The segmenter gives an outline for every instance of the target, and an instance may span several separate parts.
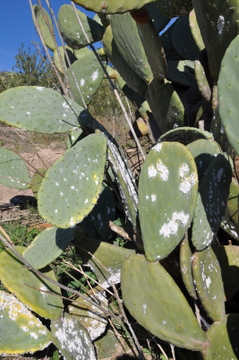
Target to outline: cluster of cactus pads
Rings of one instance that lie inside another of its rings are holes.
[[[239,69],[239,3],[234,0],[222,2],[218,0],[141,0],[129,1],[73,0],[77,4],[96,13],[94,18],[89,18],[75,6],[67,4],[60,7],[57,22],[53,23],[51,14],[39,5],[32,5],[33,20],[46,47],[50,49],[56,71],[64,78],[62,92],[40,87],[20,87],[7,90],[0,94],[0,120],[9,125],[35,132],[54,133],[67,133],[70,139],[68,150],[47,172],[39,170],[31,179],[23,159],[12,151],[0,148],[0,183],[20,189],[32,188],[37,197],[39,214],[53,226],[40,233],[28,247],[11,247],[5,239],[6,248],[0,253],[0,280],[6,289],[0,291],[0,315],[1,321],[0,352],[7,354],[23,354],[43,349],[53,342],[66,360],[76,359],[87,360],[110,358],[129,348],[120,346],[119,337],[109,330],[109,318],[113,315],[108,306],[109,294],[105,291],[120,283],[123,302],[129,313],[141,326],[157,339],[176,346],[177,359],[183,359],[182,347],[192,359],[238,359],[239,313],[229,306],[239,291],[238,203],[239,187],[235,174],[233,159],[239,154],[238,97],[239,87],[236,75]],[[90,115],[87,108],[106,75],[125,93],[147,126],[152,145],[136,182],[118,144],[99,122]],[[97,285],[83,295],[76,291],[77,298],[68,306],[62,301],[60,285],[49,265],[72,243],[73,238],[81,260],[89,265],[97,278]],[[129,246],[121,247],[116,244],[112,224],[118,228],[119,237],[133,239]],[[58,29],[63,43],[59,47],[54,34]],[[102,46],[96,53],[92,44],[102,40]],[[166,31],[161,32],[173,17],[178,17]],[[112,317],[114,325],[118,320]]]

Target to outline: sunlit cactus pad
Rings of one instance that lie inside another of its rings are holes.
[[[81,49],[77,54],[78,58],[67,71],[67,75],[70,88],[76,102],[81,105],[83,104],[82,98],[79,91],[80,90],[86,104],[90,103],[95,93],[100,85],[103,78],[104,74],[103,70],[93,52],[88,49]],[[82,50],[83,56],[79,55]]]
[[[1,325],[0,348],[0,353],[13,354],[26,353],[44,349],[51,341],[51,334],[47,328],[31,313],[27,307],[11,294],[4,291],[0,291],[0,313]]]
[[[83,47],[89,45],[88,40],[91,42],[100,41],[103,35],[104,28],[98,23],[92,19],[88,17],[82,12],[76,9],[76,14],[74,9],[71,5],[65,4],[60,7],[58,14],[58,25],[62,35],[67,45],[74,49],[78,49]],[[85,32],[81,31],[83,26],[84,31]],[[87,36],[86,38],[85,33]]]
[[[33,5],[33,9],[35,17],[35,19],[33,16],[33,21],[36,27],[38,26],[42,36],[47,46],[53,51],[55,50],[55,44],[53,36],[54,30],[52,21],[47,11],[39,6],[40,5]]]
[[[100,193],[103,179],[106,156],[106,138],[99,133],[90,135],[77,143],[74,147],[70,148],[47,172],[39,190],[38,195],[38,206],[41,216],[53,225],[62,228],[72,227],[83,219],[90,212],[97,201]]]
[[[53,342],[61,352],[65,359],[73,360],[97,360],[96,357],[94,347],[87,332],[87,330],[83,327],[75,316],[65,313],[64,317],[58,320],[52,321],[51,325],[51,329],[53,338]]]
[[[201,329],[192,310],[183,294],[174,281],[160,263],[156,263],[148,262],[143,255],[131,255],[125,259],[122,266],[121,283],[123,300],[127,308],[136,321],[154,335],[161,339],[177,346],[193,350],[201,350],[207,347],[205,334]]]
[[[83,108],[70,99],[63,96],[58,92],[51,89],[38,86],[22,86],[20,87],[12,88],[5,91],[0,94],[0,121],[12,126],[23,128],[30,131],[46,133],[63,133],[72,129],[72,126],[79,126],[77,118],[83,110]],[[12,98],[15,100],[13,104]]]
[[[220,266],[215,254],[210,246],[202,251],[194,253],[192,260],[192,266],[194,282],[198,296],[203,306],[207,313],[213,321],[220,321],[225,318],[224,291],[223,283],[222,279]]]
[[[30,272],[10,251],[3,251],[0,255],[0,263],[5,265],[0,268],[0,279],[6,288],[19,298],[18,299],[39,315],[46,318],[52,319],[56,319],[60,317],[63,309],[62,301],[60,295],[60,288],[44,279],[44,280]],[[45,275],[56,281],[54,273],[49,268],[44,270]],[[19,246],[15,248],[21,255],[25,249],[25,248]],[[57,295],[53,295],[54,291]]]
[[[192,156],[185,146],[176,142],[163,142],[155,145],[150,151],[144,164],[143,164],[139,182],[139,215],[145,252],[147,260],[152,261],[161,260],[170,254],[182,239],[191,222],[197,197],[198,183],[196,165]]]
[[[37,269],[42,269],[56,259],[66,248],[70,243],[74,232],[74,228],[66,229],[60,229],[54,227],[48,228],[42,231],[34,240],[23,253],[23,257],[32,265]]]
[[[87,9],[87,10],[91,10],[98,13],[108,14],[113,13],[123,13],[127,11],[129,11],[133,9],[139,9],[148,3],[155,1],[153,0],[137,0],[133,2],[126,0],[114,1],[116,0],[108,0],[104,2],[100,0],[88,0],[87,2],[84,0],[74,0],[75,3]]]
[[[28,189],[30,186],[30,178],[28,170],[24,162],[21,157],[14,152],[10,150],[4,148],[0,148],[0,183],[6,186],[15,188],[20,189]]]
[[[227,137],[237,154],[239,154],[239,144],[238,140],[239,136],[238,117],[238,82],[234,80],[237,73],[238,73],[239,67],[238,46],[239,48],[239,34],[231,43],[226,52],[222,61],[221,68],[219,75],[218,85],[219,97],[219,111],[222,123],[225,129]]]

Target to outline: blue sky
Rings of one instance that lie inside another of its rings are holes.
[[[0,71],[11,71],[12,67],[15,63],[15,58],[22,43],[23,43],[26,50],[30,47],[34,50],[34,45],[30,42],[35,42],[40,43],[39,38],[32,22],[31,12],[28,0],[1,0],[0,23]],[[62,4],[70,3],[70,0],[50,0],[51,5],[56,15],[59,9]],[[46,8],[44,0],[42,0],[42,5]],[[38,2],[33,0],[33,4]],[[87,12],[88,16],[91,13]]]

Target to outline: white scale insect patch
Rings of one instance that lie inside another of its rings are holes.
[[[95,70],[93,74],[92,73],[91,78],[94,82],[98,77],[99,70],[97,70],[99,69]]]
[[[188,222],[189,218],[189,214],[185,214],[182,210],[181,212],[174,212],[172,215],[172,219],[163,225],[159,231],[159,235],[161,235],[165,238],[169,238],[171,235],[175,235],[177,234],[179,225],[186,226]]]
[[[167,181],[169,176],[169,171],[167,167],[163,164],[161,160],[160,160],[156,163],[156,167],[159,173],[160,177],[163,181]]]
[[[148,179],[150,179],[156,177],[157,173],[157,171],[155,167],[153,166],[155,165],[152,165],[148,167]]]
[[[162,147],[162,143],[160,143],[156,144],[153,148],[155,152],[156,151],[158,154],[160,152]]]
[[[82,78],[80,81],[80,85],[81,87],[85,85],[85,79]]]

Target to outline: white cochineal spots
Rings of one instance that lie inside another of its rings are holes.
[[[91,76],[91,79],[94,81],[98,78],[99,74],[99,70],[97,70],[99,69],[95,70]]]
[[[163,164],[161,160],[160,160],[156,163],[156,167],[159,173],[160,178],[164,181],[167,181],[169,176],[169,171],[167,167]]]
[[[41,87],[39,86],[35,88],[39,91],[44,91],[44,87]]]
[[[224,29],[225,24],[225,20],[223,15],[221,15],[218,17],[217,24],[218,35],[219,37],[222,33]]]
[[[63,108],[68,109],[70,109],[70,106],[69,105],[65,100],[62,104]]]
[[[179,186],[179,190],[184,194],[185,194],[189,193],[197,181],[197,174],[193,172],[194,173],[188,174],[190,173],[190,169],[188,165],[189,164],[184,163],[179,169],[179,176],[182,181]]]
[[[158,174],[163,181],[167,181],[169,176],[169,171],[167,167],[165,166],[161,160],[159,160],[156,164],[156,168],[153,164],[148,167],[148,179],[155,178],[157,174]]]
[[[59,342],[63,353],[66,351],[70,356],[76,360],[80,360],[89,359],[95,360],[96,359],[95,355],[91,341],[89,337],[84,329],[80,329],[78,325],[78,320],[74,320],[73,318],[66,317],[61,319],[61,327],[57,323],[55,326],[56,331],[55,331],[54,335]]]
[[[176,235],[178,231],[179,225],[186,226],[189,220],[189,214],[185,214],[182,210],[181,212],[175,212],[172,214],[172,218],[168,222],[163,224],[163,225],[159,231],[159,235],[161,235],[165,238],[169,238],[173,235]]]
[[[157,173],[157,171],[155,167],[153,166],[155,165],[152,165],[148,167],[148,179],[150,179],[156,177]]]
[[[154,151],[158,153],[160,152],[162,147],[162,143],[157,143],[159,144],[156,144],[153,148]]]
[[[80,81],[80,85],[81,87],[85,85],[85,79],[81,78]]]

